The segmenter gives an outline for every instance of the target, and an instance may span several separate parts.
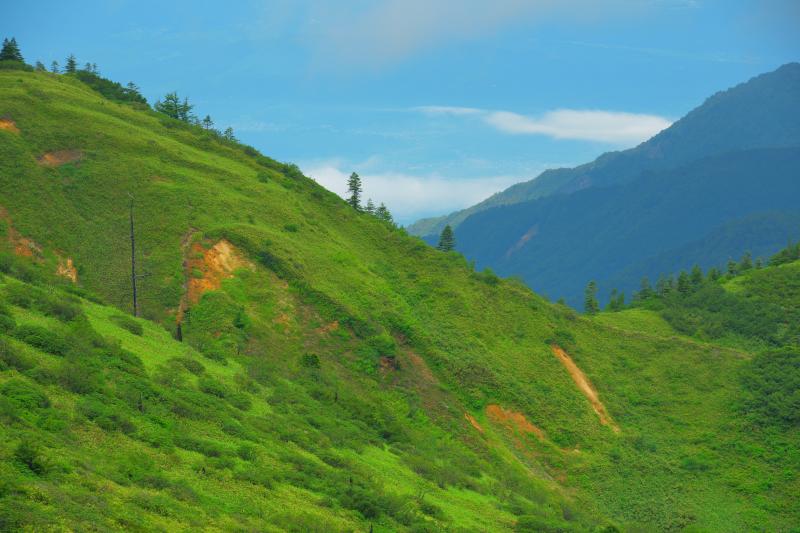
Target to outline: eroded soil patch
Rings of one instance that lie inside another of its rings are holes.
[[[17,134],[21,133],[16,124],[13,120],[6,118],[0,118],[0,130],[5,130]]]
[[[72,258],[63,258],[59,257],[59,259],[56,270],[56,274],[69,280],[73,283],[77,283],[78,277],[77,269],[74,265]]]
[[[485,433],[483,429],[474,417],[468,413],[464,413],[465,418],[471,425],[474,428],[482,434]]]
[[[29,258],[39,260],[43,259],[42,254],[42,247],[34,241],[25,237],[14,228],[11,218],[7,211],[4,207],[0,206],[0,220],[3,220],[7,226],[7,239],[10,244],[15,255]]]
[[[553,353],[561,362],[566,369],[578,388],[590,402],[593,409],[599,417],[601,424],[609,426],[616,433],[620,433],[620,428],[614,423],[600,399],[594,387],[585,375],[568,354],[558,346],[551,346]]]
[[[80,161],[83,156],[82,152],[79,150],[60,150],[58,151],[48,152],[39,157],[37,161],[40,165],[50,167],[57,167],[69,163]]]
[[[491,404],[486,407],[486,413],[490,420],[506,427],[509,429],[516,430],[520,432],[533,434],[541,441],[545,440],[545,435],[543,431],[528,420],[522,413],[507,409],[505,409],[501,406],[496,404]]]
[[[241,254],[229,241],[222,239],[208,249],[204,248],[201,243],[196,242],[188,246],[188,256],[184,262],[185,274],[187,279],[185,292],[176,318],[178,323],[182,322],[186,309],[197,303],[205,292],[217,290],[221,287],[223,280],[232,278],[236,270],[242,268],[253,269],[254,265]]]

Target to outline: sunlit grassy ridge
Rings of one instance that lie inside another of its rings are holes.
[[[622,528],[677,529],[686,526],[724,531],[759,528],[786,530],[799,518],[791,496],[797,488],[796,428],[754,431],[739,417],[735,400],[743,388],[739,375],[752,354],[738,348],[722,348],[680,335],[651,311],[636,310],[588,319],[541,299],[517,282],[474,271],[458,253],[441,253],[367,215],[359,213],[287,165],[159,115],[106,101],[68,76],[0,72],[0,115],[13,120],[20,132],[0,131],[0,204],[4,209],[2,245],[9,254],[25,237],[39,246],[30,259],[8,258],[2,293],[14,322],[0,336],[26,363],[7,362],[1,373],[4,402],[2,507],[6,524],[38,526],[55,521],[68,529],[96,522],[107,528],[177,529],[206,525],[222,529],[369,530],[585,530],[615,524]],[[54,317],[51,303],[74,299],[61,291],[20,306],[10,290],[22,277],[46,289],[56,268],[68,258],[76,265],[78,282],[111,306],[77,299],[75,317]],[[223,239],[247,262],[190,306],[181,328],[184,343],[173,339],[187,280],[209,278],[208,272],[184,266],[199,261]],[[162,324],[139,320],[143,333],[119,316],[130,310],[128,223],[129,194],[134,195],[143,315]],[[603,425],[550,347],[562,346],[591,381],[621,433]],[[63,338],[61,354],[45,353],[26,327],[39,325]],[[42,154],[68,150],[81,159],[55,167],[37,163]],[[542,434],[492,414],[516,412]],[[87,386],[71,382],[74,376],[96,376]]]

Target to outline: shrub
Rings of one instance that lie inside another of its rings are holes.
[[[100,391],[102,389],[104,380],[101,372],[97,369],[88,364],[83,364],[78,361],[65,361],[60,368],[57,374],[57,380],[64,388],[74,393],[84,395]]]
[[[33,72],[34,68],[21,61],[8,60],[0,61],[0,70],[18,70],[30,72]]]
[[[45,314],[56,318],[64,322],[72,321],[78,317],[83,315],[83,311],[78,304],[54,297],[48,297],[38,303],[38,309]]]
[[[562,533],[571,529],[567,523],[560,521],[552,521],[538,516],[527,515],[518,517],[515,527],[515,532],[548,533]]]
[[[190,372],[195,375],[200,375],[204,373],[205,369],[204,365],[200,362],[188,356],[183,357],[175,359],[182,365]]]
[[[41,454],[39,447],[30,440],[24,439],[16,447],[14,451],[14,456],[15,460],[22,464],[35,474],[40,476],[46,473],[47,467],[46,461]]]
[[[40,288],[18,283],[7,285],[5,290],[8,301],[14,305],[25,308],[37,310],[64,322],[69,322],[82,315],[83,311],[78,303],[73,301],[74,297],[64,294],[49,294]]]
[[[31,325],[20,325],[14,332],[15,337],[24,342],[41,350],[54,355],[65,356],[69,349],[69,345],[65,339],[58,333],[39,326]]]
[[[249,395],[243,392],[236,392],[229,395],[227,399],[229,403],[238,409],[245,411],[249,410],[252,406],[252,400]]]
[[[110,317],[110,320],[118,326],[126,330],[135,335],[140,336],[143,334],[143,326],[137,321],[133,318],[127,315],[118,314]]]
[[[5,383],[0,388],[0,395],[4,396],[20,408],[29,409],[42,409],[50,407],[50,400],[39,388],[22,379],[17,378],[13,378]]]
[[[106,398],[99,396],[90,396],[82,400],[78,406],[78,412],[96,424],[102,429],[107,432],[116,431],[120,431],[126,434],[130,434],[134,432],[136,428],[124,411],[118,404],[109,404]]]
[[[800,422],[800,350],[796,348],[766,351],[755,356],[742,370],[741,381],[744,387],[744,393],[740,403],[740,409],[752,423],[764,426],[773,426],[796,427]]]
[[[319,357],[315,354],[307,353],[301,356],[300,362],[301,366],[308,368],[320,369],[321,366]]]
[[[28,370],[34,366],[34,363],[26,357],[21,354],[17,349],[4,339],[0,338],[0,370],[7,368],[13,368],[19,371],[24,371]],[[2,315],[0,315],[0,323],[2,320]]]
[[[296,224],[292,223],[290,224],[285,224],[284,226],[284,230],[288,232],[292,232],[293,233],[298,231],[300,227]]]
[[[13,317],[9,315],[0,314],[0,333],[11,333],[16,327],[16,323]]]
[[[221,398],[227,398],[231,393],[225,384],[209,376],[204,376],[199,379],[199,384],[200,390],[207,394],[209,394]]]
[[[186,435],[179,435],[174,438],[175,445],[186,450],[198,452],[207,457],[219,457],[223,455],[225,451],[223,447],[219,443]]]

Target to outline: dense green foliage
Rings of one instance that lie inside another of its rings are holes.
[[[748,413],[783,412],[794,386],[790,380],[766,389],[776,369],[753,361],[741,344],[706,344],[677,332],[655,312],[640,308],[585,317],[538,297],[518,281],[475,270],[459,253],[442,254],[384,221],[359,212],[288,165],[164,114],[106,100],[71,75],[0,72],[0,109],[20,131],[0,130],[0,314],[0,519],[4,528],[124,529],[161,530],[212,528],[231,530],[590,531],[612,525],[631,530],[789,530],[800,518],[795,502],[800,462],[796,427],[784,425],[757,432]],[[136,197],[136,238],[140,252],[142,319],[131,318],[128,207],[131,193]],[[619,432],[602,422],[550,346],[562,346],[591,381]],[[75,266],[75,284],[63,277],[68,258]],[[768,275],[795,263],[751,272]],[[751,391],[752,403],[736,403]]]
[[[74,73],[78,79],[108,99],[117,102],[131,102],[146,106],[147,102],[132,83],[125,87],[120,84],[102,77],[96,73],[85,70],[79,70]]]
[[[748,253],[738,262],[729,262],[725,276],[714,267],[705,276],[697,265],[690,274],[684,271],[675,276],[660,277],[655,290],[643,287],[630,305],[655,310],[678,331],[705,340],[720,340],[724,338],[749,347],[778,346],[800,346],[800,263],[796,259],[798,245],[791,245],[773,256],[767,268],[755,267]]]

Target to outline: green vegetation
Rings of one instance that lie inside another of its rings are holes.
[[[676,275],[660,277],[655,290],[650,289],[648,281],[642,280],[642,288],[635,296],[631,307],[641,307],[658,312],[676,331],[704,340],[739,346],[746,349],[787,346],[800,346],[800,276],[800,263],[798,259],[799,245],[791,245],[772,256],[768,267],[762,268],[760,260],[754,265],[750,254],[745,254],[739,262],[729,261],[725,276],[716,268],[710,269],[706,275],[696,265],[689,274],[684,271]],[[625,307],[615,302],[609,310],[619,310]]]
[[[518,281],[476,271],[459,253],[441,253],[376,216],[357,210],[301,174],[299,170],[197,126],[144,107],[109,100],[72,75],[0,71],[0,108],[19,131],[0,130],[0,529],[45,529],[55,523],[66,529],[369,531],[590,531],[616,527],[623,530],[789,531],[800,521],[798,431],[793,414],[797,382],[779,375],[797,366],[796,352],[781,351],[779,357],[739,342],[734,329],[717,339],[701,339],[677,330],[665,316],[644,306],[586,317],[537,296]],[[720,281],[724,292],[772,301],[798,278],[796,261]],[[140,286],[141,319],[130,316],[129,193],[136,196],[137,269],[146,275]],[[619,433],[602,422],[551,346],[562,347],[591,382]],[[788,295],[783,305],[796,314],[799,300]],[[768,337],[784,342],[784,327]]]
[[[455,248],[455,239],[453,231],[450,225],[446,225],[442,231],[439,238],[439,242],[436,248],[442,251],[449,252]]]

